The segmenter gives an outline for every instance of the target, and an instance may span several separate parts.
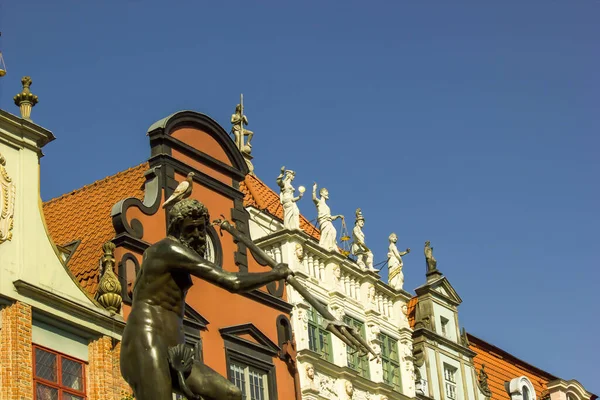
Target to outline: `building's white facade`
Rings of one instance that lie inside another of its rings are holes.
[[[296,278],[339,319],[356,326],[375,351],[383,356],[379,358],[368,356],[362,359],[347,352],[345,343],[324,330],[317,315],[296,291],[288,285],[288,300],[294,307],[291,320],[298,352],[298,367],[303,399],[375,400],[415,398],[415,377],[413,369],[412,344],[412,331],[409,326],[406,311],[410,295],[403,291],[396,291],[380,280],[376,273],[361,269],[355,262],[334,252],[326,251],[304,232],[284,230],[277,220],[250,207],[250,229],[252,238],[270,255],[278,262],[288,263],[295,273]]]

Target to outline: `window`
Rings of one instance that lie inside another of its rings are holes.
[[[505,383],[505,388],[507,392],[512,400],[536,400],[535,390],[530,380],[526,376],[522,376],[510,380],[510,382]]]
[[[400,365],[398,351],[397,340],[382,333],[380,334],[381,346],[381,353],[383,372],[383,379],[386,384],[393,386],[395,390],[400,391],[401,387],[400,378]]]
[[[322,316],[319,314],[311,307],[308,311],[308,327],[309,349],[321,355],[322,358],[329,361],[333,361],[331,345],[331,334],[322,327]]]
[[[444,364],[444,372],[445,386],[446,398],[451,399],[456,399],[456,375],[457,369],[447,364]]]
[[[277,400],[277,393],[275,367],[273,360],[278,356],[279,346],[252,324],[248,323],[219,329],[224,341],[228,379],[242,391],[242,400]]]
[[[350,368],[358,372],[362,376],[369,379],[368,355],[360,356],[359,353],[347,346],[347,363]],[[348,316],[344,316],[344,322],[349,326],[355,328],[363,339],[366,339],[364,323],[358,320]]]
[[[268,400],[268,381],[267,372],[251,366],[233,360],[230,364],[230,379],[242,392],[242,400]]]
[[[84,363],[63,355],[34,345],[33,350],[34,380],[34,400],[82,400],[86,398],[85,391],[85,386]]]
[[[448,337],[448,324],[449,320],[443,317],[440,317],[441,323],[441,332],[444,337]]]

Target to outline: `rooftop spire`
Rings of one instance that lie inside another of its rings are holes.
[[[21,118],[28,120],[30,120],[31,111],[32,107],[38,103],[38,96],[31,93],[30,88],[32,83],[32,79],[28,76],[24,76],[21,80],[23,87],[21,93],[17,94],[14,98],[15,105],[19,106],[21,114]]]

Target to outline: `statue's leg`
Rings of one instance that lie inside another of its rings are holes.
[[[192,392],[201,396],[205,400],[242,400],[242,393],[238,387],[209,367],[198,361],[194,363],[191,373],[186,380],[187,385]]]
[[[121,369],[124,377],[133,390],[136,400],[172,400],[172,391],[171,374],[166,351],[166,347],[160,345],[161,341],[157,338],[150,338],[139,335],[136,341],[130,341],[122,348],[121,357]]]

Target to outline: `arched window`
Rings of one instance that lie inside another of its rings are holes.
[[[532,400],[530,399],[530,395],[529,388],[527,386],[523,386],[523,400]]]
[[[292,337],[292,330],[290,322],[285,315],[280,315],[277,319],[277,328],[278,344],[281,349],[284,343],[291,341]]]
[[[524,376],[520,376],[522,377],[515,378],[505,384],[505,387],[509,395],[511,400],[536,400],[536,396],[534,388],[530,380]]]

